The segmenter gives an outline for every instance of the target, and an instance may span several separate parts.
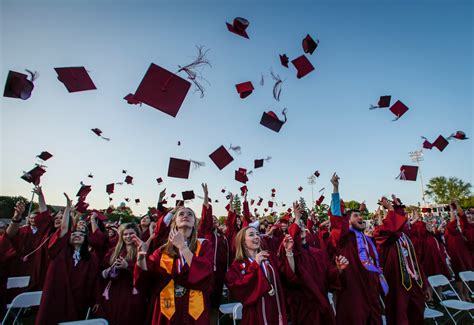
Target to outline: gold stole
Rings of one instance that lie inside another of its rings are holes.
[[[175,298],[174,296],[175,292],[175,288],[174,281],[175,280],[171,279],[168,284],[164,287],[160,293],[160,307],[161,313],[170,321],[175,312]],[[198,290],[190,289],[189,292],[189,308],[188,313],[192,316],[194,320],[197,320],[204,311],[204,297],[202,291]],[[167,254],[163,253],[160,260],[160,266],[167,271],[167,273],[171,275],[174,262],[174,259]],[[196,249],[195,256],[198,256],[201,248],[201,244],[198,239]]]

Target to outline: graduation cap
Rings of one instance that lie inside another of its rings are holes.
[[[397,179],[409,181],[416,181],[417,178],[418,166],[402,165],[400,168],[400,173],[397,177]]]
[[[235,86],[237,91],[242,99],[245,98],[251,94],[254,89],[252,82],[248,81],[249,82],[246,82],[238,84]]]
[[[181,145],[181,141],[178,141],[177,144],[179,147]]]
[[[140,203],[140,199],[138,197],[136,200],[135,198],[135,203],[138,204]]]
[[[240,188],[241,192],[242,197],[243,196],[247,193],[248,189],[246,185],[245,185]]]
[[[390,95],[386,95],[384,96],[380,96],[379,100],[377,104],[378,105],[371,105],[369,109],[374,110],[372,109],[381,108],[385,108],[390,106],[391,98],[391,96]]]
[[[41,152],[39,155],[36,156],[40,159],[44,161],[45,161],[51,158],[52,156],[53,158],[53,155],[46,151]]]
[[[246,31],[249,25],[249,21],[247,19],[239,17],[235,17],[232,23],[232,24],[226,22],[227,27],[229,31],[245,38],[249,39],[249,37]]]
[[[4,92],[4,97],[16,98],[24,100],[28,99],[30,97],[34,87],[33,81],[37,80],[38,75],[36,72],[32,72],[28,70],[25,70],[30,74],[31,80],[29,80],[27,75],[17,72],[13,71],[9,71],[5,85]]]
[[[427,138],[422,136],[421,138],[425,140],[424,141],[422,145],[422,146],[424,149],[428,149],[431,150],[433,146],[434,145],[430,142],[429,142]]]
[[[175,158],[170,158],[169,166],[168,171],[168,177],[181,178],[185,179],[189,178],[189,175],[191,163],[196,167],[194,168],[200,167],[206,165],[202,162],[199,162],[191,160],[186,160]]]
[[[248,180],[247,174],[245,169],[239,168],[239,170],[236,170],[235,173],[235,180],[239,181],[240,182],[245,184]]]
[[[127,170],[122,170],[122,174],[126,174],[127,172]]]
[[[271,160],[270,156],[263,159],[255,159],[254,162],[254,169],[263,167],[265,161],[267,161],[267,162]]]
[[[438,135],[440,136],[432,143],[434,147],[436,147],[441,153],[444,150],[449,143],[442,135]]]
[[[109,183],[111,184],[107,184],[106,187],[106,191],[109,195],[113,193],[114,193],[114,186],[115,184],[113,183]]]
[[[83,201],[84,200],[80,200],[76,203],[75,207],[76,211],[80,213],[84,213],[86,212],[88,207],[89,207],[89,204]]]
[[[126,100],[128,104],[135,105],[140,104],[140,107],[142,103],[138,100],[137,100],[133,94],[130,93],[123,98]]]
[[[284,115],[284,120],[280,120],[276,114],[272,111],[266,112],[264,112],[261,119],[260,124],[278,133],[283,125],[287,122],[286,109],[286,108],[282,111],[283,117]]]
[[[144,103],[175,118],[191,86],[190,82],[171,72],[153,63],[152,63],[148,69],[140,84],[135,92],[134,99],[140,102]]]
[[[54,68],[58,75],[58,80],[62,82],[70,93],[97,89],[89,75],[87,71],[84,67],[63,67],[59,68]]]
[[[221,188],[221,193],[225,193],[226,191],[224,187],[222,190]]]
[[[133,186],[133,177],[128,175],[125,177],[125,178],[124,182],[130,185],[131,183]]]
[[[280,56],[280,61],[281,65],[287,68],[289,68],[288,62],[289,64],[289,59],[287,55],[285,54],[281,55],[280,53],[279,58]]]
[[[195,195],[193,191],[191,190],[187,191],[183,191],[182,193],[182,197],[184,201],[189,200],[191,200],[195,198]]]
[[[156,179],[158,184],[160,185],[163,181],[164,180],[160,177]]]
[[[176,196],[175,192],[174,194],[173,192],[170,196],[171,198],[175,198]]]
[[[91,192],[91,186],[89,185],[85,185],[81,183],[81,187],[77,193],[76,196],[77,198],[78,196],[80,201],[84,201],[89,193]]]
[[[90,130],[98,136],[104,139],[105,140],[110,141],[110,138],[103,137],[102,134],[103,133],[100,129],[96,128],[94,128]]]
[[[273,208],[274,202],[272,201],[268,201],[268,206],[269,208]]]
[[[91,172],[88,176],[88,178],[93,178],[93,174]]]
[[[319,177],[320,175],[319,171],[317,169],[314,173],[314,176]]]
[[[256,200],[252,199],[250,201],[250,205],[253,205],[255,201]]]
[[[392,121],[396,121],[397,120],[409,110],[409,108],[404,104],[399,100],[393,104],[390,108],[390,111],[397,117]]]
[[[308,74],[315,69],[314,68],[314,67],[304,54],[299,57],[293,60],[292,61],[293,66],[294,65],[297,70],[297,78],[300,79]]]
[[[300,193],[303,189],[303,187],[301,186],[300,187],[299,185],[298,190]]]
[[[40,177],[47,171],[43,168],[44,166],[37,165],[37,166],[32,169],[28,172],[24,173],[22,177],[21,178],[27,182],[35,185],[39,185],[40,181]]]
[[[128,202],[131,200],[128,198],[124,198],[125,201]]]
[[[302,45],[303,49],[305,53],[313,54],[313,53],[316,49],[319,43],[319,40],[314,41],[310,35],[308,33],[304,39],[303,38]]]
[[[448,137],[448,141],[449,140],[453,138],[459,140],[465,140],[470,138],[467,138],[465,132],[461,131],[456,131],[458,132],[452,134]]]
[[[221,170],[233,161],[234,159],[222,144],[219,148],[217,148],[214,152],[209,155],[210,159],[215,163],[217,167]]]
[[[322,195],[317,199],[316,204],[318,206],[320,206],[322,203],[325,197],[326,196]]]

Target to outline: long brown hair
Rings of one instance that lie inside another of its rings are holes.
[[[136,224],[134,223],[124,223],[126,224],[122,224],[119,228],[119,237],[113,253],[110,258],[110,264],[112,265],[115,261],[120,255],[125,245],[123,239],[123,234],[125,230],[130,229],[134,230],[137,236],[138,234],[138,229]],[[129,262],[135,261],[135,260],[137,256],[137,249],[135,245],[131,245],[130,249],[127,252],[125,259]]]
[[[247,229],[252,228],[256,230],[258,235],[258,230],[251,226],[248,226],[243,228],[236,234],[235,239],[235,247],[236,249],[235,260],[239,261],[243,261],[244,260],[248,257],[247,250],[245,246],[245,237]],[[259,248],[258,253],[260,250]]]
[[[170,229],[177,229],[176,223],[176,219],[180,211],[184,209],[188,209],[192,212],[194,219],[194,224],[188,245],[189,249],[194,253],[197,248],[197,230],[198,224],[195,212],[191,209],[186,207],[179,207],[176,211],[172,218],[171,224],[170,225]],[[174,258],[179,256],[179,251],[168,238],[166,243],[160,247],[161,251]]]

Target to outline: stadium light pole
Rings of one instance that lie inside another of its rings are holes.
[[[426,205],[425,196],[423,182],[421,170],[420,161],[422,161],[424,160],[423,156],[423,152],[420,148],[420,150],[417,150],[409,152],[410,157],[412,161],[412,162],[416,162],[418,166],[418,172],[420,177],[420,181],[422,194],[422,200],[425,207]]]
[[[314,206],[314,186],[316,183],[316,176],[314,175],[310,175],[312,176],[308,177],[308,184],[311,185],[312,193],[312,201],[311,206]]]

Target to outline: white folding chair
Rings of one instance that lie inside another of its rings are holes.
[[[455,318],[456,316],[464,311],[466,311],[472,319],[473,318],[469,311],[474,309],[474,304],[468,302],[462,301],[456,292],[447,278],[443,275],[436,275],[428,277],[428,280],[435,294],[440,301],[440,303],[444,308],[453,322],[456,323]],[[443,299],[443,297],[439,295],[437,291],[436,292],[436,287],[443,287],[448,286],[456,295],[457,299]],[[448,310],[451,309],[458,310],[453,314]]]
[[[459,272],[459,276],[461,280],[467,288],[472,298],[474,294],[474,291],[473,291],[468,283],[469,282],[474,282],[474,271],[466,271],[462,272]]]
[[[67,322],[63,322],[57,324],[59,325],[108,325],[108,321],[105,319],[101,318],[97,318],[98,319],[83,320],[73,321]]]
[[[238,323],[235,321],[243,319],[242,318],[242,313],[243,305],[240,303],[238,303],[234,306],[232,314],[233,320],[233,324],[235,325]]]
[[[23,276],[21,277],[9,277],[7,281],[7,289],[18,288],[23,288],[28,286],[30,281],[30,276]]]
[[[3,320],[2,324],[6,324],[6,322],[11,311],[15,308],[19,308],[20,310],[16,315],[13,324],[16,324],[19,317],[23,308],[26,308],[40,305],[42,291],[36,291],[34,292],[26,292],[19,295],[15,297],[11,303],[7,305],[7,311]]]
[[[233,314],[234,307],[240,303],[229,303],[225,304],[221,304],[219,307],[219,313],[224,315],[220,316],[219,314],[218,323],[219,324],[221,318],[222,318],[227,315],[228,315],[232,316]]]
[[[444,315],[443,313],[437,310],[429,308],[427,304],[425,302],[424,319],[434,319],[432,320],[437,324],[436,318],[441,317]]]

